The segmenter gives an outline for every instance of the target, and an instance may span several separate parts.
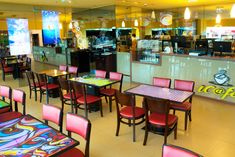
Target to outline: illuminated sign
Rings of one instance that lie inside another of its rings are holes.
[[[172,25],[172,15],[171,14],[167,14],[161,13],[160,16],[160,21],[163,25],[168,26],[168,25]]]
[[[223,100],[228,97],[230,97],[235,98],[235,87],[233,85],[229,84],[230,78],[227,74],[227,71],[225,70],[220,70],[219,72],[214,75],[214,81],[210,81],[209,83],[213,85],[207,85],[209,86],[204,85],[200,86],[198,90],[199,93],[212,93],[219,96]],[[225,88],[226,87],[228,88]]]
[[[22,19],[8,18],[7,21],[8,28],[9,40],[10,51],[11,55],[19,55],[30,54],[31,52],[30,40],[30,36],[28,28],[28,19]]]

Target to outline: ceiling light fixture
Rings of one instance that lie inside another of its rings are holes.
[[[191,16],[191,13],[188,7],[187,6],[184,12],[184,18],[185,20],[189,20]]]
[[[216,19],[216,24],[220,24],[221,22],[221,15],[219,14],[217,14]]]
[[[137,27],[138,27],[138,20],[136,18],[134,21],[134,26]]]
[[[235,4],[233,4],[230,14],[231,19],[232,18],[235,18]]]
[[[155,11],[153,9],[151,16],[152,19],[156,19]]]
[[[65,2],[72,3],[72,0],[61,0],[61,2]]]
[[[122,24],[122,27],[125,27],[125,21],[123,19],[121,26]]]
[[[59,23],[59,29],[62,29],[62,23]]]

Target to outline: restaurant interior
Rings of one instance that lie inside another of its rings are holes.
[[[16,156],[25,157],[31,156],[92,157],[185,157],[233,157],[235,153],[235,136],[232,131],[235,127],[235,60],[235,0],[170,0],[166,1],[150,0],[45,0],[38,1],[26,0],[0,0],[0,152],[0,157]]]

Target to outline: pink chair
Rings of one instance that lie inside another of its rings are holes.
[[[24,91],[17,89],[13,89],[13,94],[12,98],[14,102],[15,110],[16,111],[8,112],[4,113],[0,115],[0,122],[3,122],[11,120],[17,118],[21,117],[21,116],[26,114],[26,95]],[[23,107],[23,114],[19,112],[18,111],[18,103],[21,103]]]
[[[197,153],[196,153],[192,151],[178,146],[170,145],[163,145],[162,152],[162,157],[203,157]]]
[[[43,104],[43,110],[42,119],[46,121],[45,122],[48,126],[48,121],[52,122],[58,125],[60,130],[60,132],[62,132],[62,128],[63,116],[62,110],[58,107],[51,105],[47,104]]]
[[[78,67],[74,66],[70,66],[69,65],[68,70],[70,76],[73,75],[75,77],[79,76],[78,75]]]
[[[59,70],[62,71],[67,71],[67,66],[65,65],[59,65]]]
[[[189,116],[189,120],[192,121],[191,115],[192,101],[192,97],[191,97],[188,102],[186,102],[179,104],[175,103],[171,103],[171,109],[173,109],[174,115],[176,110],[185,112],[185,125],[184,129],[187,130],[187,126],[188,118]],[[176,79],[175,81],[174,79],[174,89],[183,91],[187,91],[192,92],[194,91],[194,87],[195,83],[194,81],[180,80]]]
[[[70,113],[67,114],[66,123],[66,129],[68,132],[68,136],[71,137],[71,133],[75,133],[77,134],[86,140],[85,151],[85,153],[84,153],[80,150],[76,148],[73,148],[59,155],[59,157],[89,157],[89,152],[90,138],[91,128],[91,124],[89,120],[81,116],[80,116]]]
[[[106,78],[106,71],[100,70],[95,70],[95,77],[100,78]]]
[[[0,114],[3,113],[7,112],[12,111],[12,90],[10,86],[2,85],[0,85],[0,97],[1,95],[2,99],[0,99]],[[8,101],[6,99],[7,97]]]
[[[153,85],[158,87],[169,88],[170,88],[171,84],[171,79],[167,78],[153,77]]]
[[[109,104],[110,112],[112,112],[112,101],[115,100],[115,95],[116,89],[111,88],[111,85],[110,88],[104,88],[100,89],[100,94],[106,97],[109,97]],[[119,91],[120,93],[122,89],[122,87],[123,74],[122,73],[114,72],[110,72],[109,75],[109,79],[112,80],[118,81],[120,82]]]

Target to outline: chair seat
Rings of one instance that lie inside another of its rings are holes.
[[[68,94],[64,94],[63,97],[65,99],[71,99],[71,97],[70,93],[66,93]],[[77,98],[81,97],[83,95],[80,93],[76,93],[76,97],[74,97],[74,94],[72,94],[72,98]]]
[[[165,123],[165,118],[166,118],[165,114],[164,114],[153,113],[149,115],[149,121],[151,124],[163,126],[167,125]],[[172,126],[176,121],[177,123],[178,118],[177,116],[170,114],[168,116],[168,126]]]
[[[125,107],[120,110],[120,114],[122,117],[129,118],[133,118],[132,106],[129,106]],[[145,113],[144,109],[139,107],[135,107],[135,118],[139,118],[145,115]]]
[[[103,88],[104,89],[100,89],[100,94],[103,95],[110,96],[114,96],[116,91],[116,89],[108,88],[107,89]]]
[[[73,148],[57,156],[60,157],[84,157],[85,156],[83,152],[80,150],[76,148]]]
[[[101,101],[101,98],[96,96],[90,95],[86,95],[86,103],[89,104],[94,103],[98,101]],[[78,104],[84,104],[85,103],[85,99],[83,95],[82,97],[78,98],[77,101]]]
[[[14,71],[15,70],[11,67],[5,67],[4,70],[5,73],[10,73]]]
[[[3,122],[8,121],[13,119],[18,118],[22,116],[23,116],[23,114],[19,112],[8,112],[0,114],[0,122]]]
[[[60,85],[54,84],[48,84],[47,86],[49,90],[55,89],[60,87],[58,86]],[[47,85],[43,85],[41,88],[45,90],[47,89],[46,86]]]
[[[180,110],[184,111],[191,110],[191,108],[192,104],[189,102],[185,102],[180,104],[172,103],[170,107],[173,109]]]

